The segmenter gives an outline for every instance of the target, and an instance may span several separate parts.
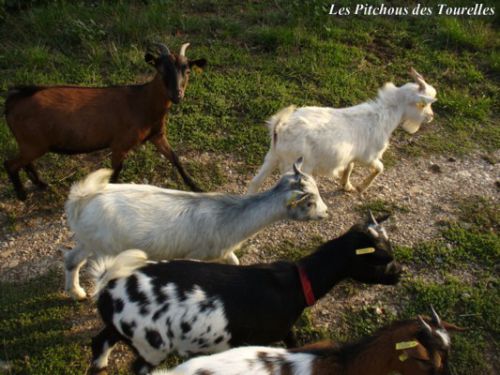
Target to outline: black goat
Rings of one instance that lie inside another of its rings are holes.
[[[285,261],[247,266],[239,266],[193,261],[172,261],[156,262],[148,261],[145,253],[139,250],[127,250],[113,259],[103,260],[95,264],[94,271],[97,286],[98,308],[106,327],[92,340],[93,370],[99,373],[107,366],[108,355],[117,341],[123,340],[135,349],[139,356],[134,366],[137,373],[144,374],[157,365],[171,352],[175,351],[182,355],[219,352],[236,346],[257,344],[261,345],[284,340],[289,345],[294,345],[294,338],[291,329],[305,308],[330,291],[334,285],[347,278],[370,284],[397,284],[402,268],[394,261],[392,247],[384,229],[372,218],[371,222],[355,225],[345,234],[320,246],[314,253],[301,259],[297,263]]]

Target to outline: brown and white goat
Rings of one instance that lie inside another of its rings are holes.
[[[432,318],[421,318],[396,322],[380,330],[373,335],[355,343],[338,345],[328,342],[318,343],[291,350],[279,348],[249,346],[237,348],[214,355],[194,358],[171,370],[156,370],[151,375],[195,375],[199,374],[222,375],[252,374],[323,375],[385,375],[390,374],[413,375],[440,375],[449,374],[448,361],[451,341],[448,331],[462,331],[463,329],[441,320],[434,310]]]
[[[48,186],[39,177],[33,164],[34,160],[49,152],[68,154],[87,153],[107,148],[111,149],[111,163],[114,170],[111,181],[116,181],[122,168],[125,157],[132,148],[146,141],[151,141],[161,153],[174,164],[186,184],[194,191],[201,191],[183,168],[177,156],[167,140],[164,123],[168,111],[172,104],[178,104],[184,96],[192,66],[205,67],[206,59],[190,60],[184,55],[189,43],[182,45],[178,55],[173,53],[163,44],[156,44],[158,51],[145,53],[145,61],[155,67],[157,73],[153,79],[145,84],[109,87],[49,86],[21,86],[10,89],[5,105],[5,111],[7,123],[19,146],[19,156],[4,162],[5,167],[19,199],[24,200],[27,195],[19,178],[19,169],[24,169],[31,180],[36,186],[42,189]]]

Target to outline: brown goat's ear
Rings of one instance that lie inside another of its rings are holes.
[[[202,59],[192,60],[189,61],[189,67],[192,68],[193,66],[197,67],[202,70],[206,65],[207,64],[207,60],[203,58]]]
[[[144,58],[146,63],[151,64],[149,65],[155,66],[157,60],[154,55],[148,52],[146,52]]]
[[[462,332],[467,331],[467,328],[461,327],[458,326],[448,322],[442,321],[441,323],[442,327],[446,329],[447,331],[451,331]]]

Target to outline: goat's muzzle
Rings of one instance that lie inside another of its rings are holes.
[[[386,277],[384,281],[384,284],[391,285],[397,284],[399,282],[403,270],[401,265],[394,261],[386,265],[385,275]]]

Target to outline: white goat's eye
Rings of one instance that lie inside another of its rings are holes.
[[[425,108],[426,104],[425,102],[421,101],[420,101],[415,104],[417,108],[421,109]]]

